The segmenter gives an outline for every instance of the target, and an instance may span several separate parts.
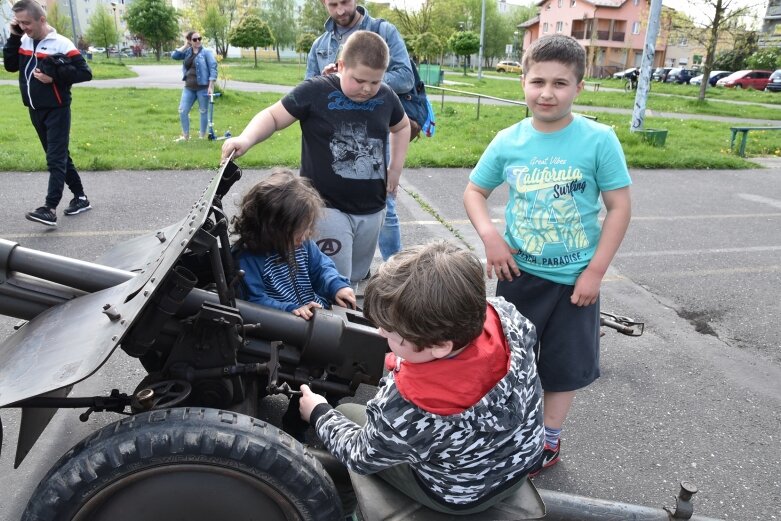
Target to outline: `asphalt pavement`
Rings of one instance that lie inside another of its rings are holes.
[[[579,394],[563,433],[562,461],[534,480],[538,487],[598,498],[657,507],[673,504],[679,481],[688,480],[701,489],[695,497],[695,513],[718,518],[744,520],[778,520],[781,502],[781,364],[779,360],[778,302],[781,201],[777,164],[773,168],[741,171],[633,171],[634,221],[602,288],[603,308],[645,322],[645,334],[629,338],[608,330],[602,341],[602,378]],[[74,217],[60,216],[56,230],[24,220],[23,213],[37,205],[46,183],[46,173],[3,173],[3,189],[0,195],[0,236],[31,248],[92,261],[120,242],[179,221],[203,190],[213,171],[117,171],[82,173],[94,210]],[[416,169],[404,171],[398,205],[405,245],[445,238],[473,248],[482,257],[482,248],[459,201],[469,171],[464,169]],[[75,419],[79,411],[60,411],[20,469],[11,469],[19,416],[10,410],[1,411],[6,440],[0,459],[2,521],[16,521],[27,498],[52,462],[91,430],[118,418],[112,414],[94,414],[85,425]],[[118,352],[96,375],[76,387],[73,396],[106,393],[114,387],[129,392],[144,374],[135,361]],[[267,171],[248,171],[227,197],[229,214],[242,193]],[[721,316],[694,317],[686,312],[709,303],[725,311]],[[490,199],[490,210],[500,227],[505,195],[499,191]],[[754,328],[770,343],[762,347],[736,341]],[[0,319],[0,339],[10,335],[16,320]],[[731,320],[727,312],[741,315],[746,324]]]

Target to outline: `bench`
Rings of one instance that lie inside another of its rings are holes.
[[[600,88],[601,84],[600,82],[586,81],[584,83],[585,86],[591,86],[594,92],[598,92]]]
[[[739,148],[738,155],[741,157],[745,157],[745,150],[748,133],[753,130],[759,131],[772,130],[781,130],[781,126],[767,126],[765,127],[731,127],[730,149],[733,149],[736,137],[738,133],[742,133],[742,137]]]
[[[366,521],[452,521],[456,516],[436,512],[418,504],[379,477],[372,475],[364,476],[349,472],[362,517]],[[545,506],[539,494],[531,481],[527,480],[515,494],[485,511],[475,514],[456,517],[464,521],[522,520],[543,518],[545,514]]]

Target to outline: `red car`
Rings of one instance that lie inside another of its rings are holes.
[[[752,88],[758,90],[764,90],[768,84],[772,71],[766,70],[742,70],[733,73],[717,81],[716,85],[721,87],[738,88]]]

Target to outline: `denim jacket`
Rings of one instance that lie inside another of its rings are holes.
[[[384,77],[384,82],[399,95],[410,91],[414,85],[414,79],[409,56],[404,41],[395,26],[386,21],[381,25],[379,33],[385,40],[389,48],[390,54],[389,64]],[[335,30],[335,23],[330,17],[325,23],[325,32],[316,39],[311,48],[308,57],[305,79],[320,75],[325,66],[336,61],[336,56],[340,46],[343,42],[339,40]],[[366,9],[362,6],[358,6],[356,10],[364,16],[356,29],[361,30],[371,30],[372,19]]]
[[[198,85],[208,85],[210,81],[216,81],[217,77],[217,62],[212,51],[204,48],[196,56],[194,61],[196,69],[196,76]],[[172,52],[171,57],[176,60],[184,60],[192,54],[192,49],[188,48],[183,52],[176,50]],[[184,63],[182,67],[183,75],[183,80],[185,80],[186,74],[186,70]]]

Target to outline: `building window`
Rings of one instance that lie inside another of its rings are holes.
[[[632,34],[639,34],[640,32],[640,23],[639,21],[635,21],[632,25]]]
[[[679,37],[678,46],[684,47],[688,45],[688,38],[684,36],[680,36],[682,37]]]
[[[556,23],[556,31],[557,33],[561,33],[563,29],[563,21],[559,21],[557,22]]]
[[[575,7],[576,5],[576,0],[571,0],[570,3],[570,7]]]
[[[558,0],[557,5],[558,8],[561,8],[563,3],[563,0]]]
[[[547,23],[543,23],[543,33],[547,33],[548,31],[548,23],[546,22]]]
[[[633,5],[635,6],[639,5],[639,0],[633,0]]]

